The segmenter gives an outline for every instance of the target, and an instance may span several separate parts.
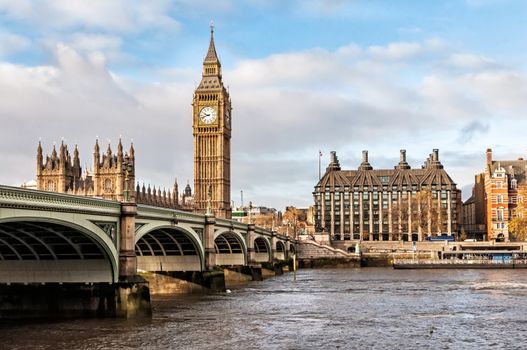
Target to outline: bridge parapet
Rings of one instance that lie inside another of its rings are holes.
[[[28,189],[6,186],[0,186],[0,207],[5,208],[19,208],[75,212],[79,212],[103,215],[119,216],[121,208],[120,202],[72,195]]]
[[[247,231],[248,227],[248,225],[243,223],[232,220],[217,218],[216,221],[216,226],[223,228],[229,228],[233,230],[237,230],[236,229],[240,230]]]
[[[201,225],[205,225],[205,215],[199,214],[178,210],[166,208],[144,205],[138,204],[138,218],[145,219],[152,219],[156,220],[171,221],[175,223],[181,222]]]

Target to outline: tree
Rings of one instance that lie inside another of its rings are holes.
[[[512,213],[513,218],[509,221],[508,228],[509,232],[514,240],[521,241],[527,240],[527,187],[521,187],[518,191],[517,200],[517,204]]]
[[[458,240],[461,241],[462,241],[466,240],[468,236],[467,235],[464,227],[462,227],[461,230],[460,235]]]
[[[291,227],[292,231],[293,231],[291,236],[296,237],[298,232],[301,227],[301,220],[303,216],[303,212],[299,209],[295,207],[291,206],[289,206],[288,208],[287,206],[282,220],[284,225]]]
[[[253,223],[257,226],[262,227],[267,229],[271,229],[273,225],[274,215],[273,213],[267,213],[269,214],[264,214],[256,215],[252,216],[252,223]]]
[[[424,189],[410,196],[405,195],[392,200],[391,207],[391,211],[383,209],[383,222],[389,223],[391,213],[392,231],[396,240],[402,239],[403,233],[411,234],[416,232],[420,233],[420,240],[424,234],[436,235],[442,231],[442,223],[447,215],[446,209],[441,207],[440,200],[427,189]]]
[[[415,207],[412,211],[412,225],[415,232],[424,233],[430,235],[436,235],[442,231],[442,221],[447,216],[446,209],[441,207],[441,201],[427,189],[423,189],[416,194],[413,200]]]

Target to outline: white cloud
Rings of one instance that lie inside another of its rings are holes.
[[[82,161],[91,164],[91,147],[97,134],[104,140],[109,138],[115,140],[120,133],[128,139],[135,138],[141,158],[141,168],[138,172],[142,178],[153,178],[158,183],[171,184],[173,175],[164,179],[160,174],[147,170],[153,162],[153,169],[176,169],[171,159],[168,165],[159,157],[146,156],[160,153],[158,148],[162,142],[149,146],[149,140],[157,134],[161,138],[172,143],[172,149],[182,145],[172,140],[172,136],[178,127],[178,119],[171,114],[183,104],[179,102],[180,90],[166,86],[156,91],[169,91],[164,96],[164,107],[157,103],[157,110],[141,100],[143,96],[130,94],[122,81],[115,80],[99,57],[84,57],[70,47],[61,44],[55,49],[56,66],[40,66],[31,68],[5,63],[0,65],[0,93],[3,97],[0,101],[0,118],[3,126],[0,139],[1,158],[10,154],[33,155],[36,141],[41,136],[49,151],[53,140],[59,140],[63,135],[69,143],[80,143],[82,154]],[[27,168],[10,168],[12,173],[4,173],[2,177],[26,179],[34,176],[34,168],[28,164]]]
[[[0,57],[4,56],[8,56],[25,50],[29,48],[31,44],[31,40],[25,37],[4,31],[0,31]]]
[[[372,55],[370,49],[351,44],[334,50],[315,49],[272,55],[266,58],[241,60],[232,69],[223,71],[225,85],[229,85],[233,104],[232,175],[232,196],[244,189],[254,203],[282,207],[296,198],[295,204],[308,205],[316,176],[318,150],[337,150],[344,168],[356,168],[361,149],[369,149],[374,166],[391,166],[397,162],[397,149],[406,148],[412,156],[421,160],[411,165],[419,166],[432,148],[440,148],[446,168],[460,185],[466,184],[482,164],[461,161],[467,153],[478,154],[499,141],[505,125],[509,143],[521,144],[524,140],[524,112],[527,108],[527,79],[522,72],[482,65],[475,73],[469,68],[444,66],[444,59],[456,54],[477,55],[473,53],[449,50],[447,44],[438,40],[411,44],[391,43],[377,50],[384,58]],[[108,70],[106,56],[98,51],[115,50],[122,44],[113,36],[85,36],[73,34],[75,47],[62,43],[54,48],[55,64],[29,67],[5,63],[0,64],[0,119],[3,127],[0,131],[0,158],[5,159],[32,159],[39,136],[43,137],[45,147],[49,152],[52,141],[64,136],[69,143],[79,143],[82,161],[91,163],[91,149],[96,134],[103,140],[123,135],[124,140],[134,139],[138,156],[138,178],[154,184],[170,185],[176,175],[182,183],[192,178],[191,99],[201,71],[168,67],[147,73],[152,77],[150,82],[133,81]],[[35,176],[32,161],[14,163],[0,174],[0,183],[18,184]],[[466,151],[462,155],[458,151],[460,146]],[[472,137],[476,133],[487,137]]]
[[[495,62],[490,59],[483,56],[467,53],[454,53],[449,56],[448,61],[452,65],[463,68],[471,68],[475,69],[492,67],[496,65]]]
[[[111,51],[115,51],[119,50],[122,44],[122,38],[114,35],[95,34],[80,32],[72,34],[71,38],[70,45],[77,50],[84,51],[105,51],[109,50]]]
[[[27,16],[32,10],[33,5],[31,0],[20,0],[16,1],[6,0],[0,0],[0,10],[8,14],[14,18],[23,18]]]
[[[404,60],[416,57],[422,52],[422,46],[418,43],[414,43],[401,42],[397,43],[391,43],[386,46],[370,46],[367,51],[375,58],[386,60]]]
[[[461,88],[471,89],[474,94],[477,94],[479,102],[497,115],[506,116],[521,119],[525,118],[525,112],[527,109],[527,77],[519,72],[503,69],[498,70],[491,70],[483,71],[473,74],[467,74],[462,76],[459,81]]]
[[[161,28],[165,30],[179,29],[179,23],[169,15],[173,4],[167,0],[135,0],[133,6],[126,0],[102,0],[82,1],[60,0],[35,1],[24,0],[20,1],[0,0],[0,12],[4,12],[10,18],[27,21],[45,28],[66,29],[80,27],[90,29],[101,29],[116,32],[133,32],[142,30],[146,28]]]

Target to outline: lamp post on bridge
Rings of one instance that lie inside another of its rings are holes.
[[[132,171],[133,170],[133,166],[131,162],[128,158],[125,158],[123,165],[123,169],[125,174],[125,180],[124,178],[125,183],[124,190],[124,202],[126,203],[130,202],[129,175]]]
[[[129,176],[133,170],[133,165],[130,159],[126,158],[123,164],[123,170],[125,175],[124,180],[125,184],[124,185],[123,202],[121,202],[120,229],[119,254],[119,278],[121,281],[125,281],[137,275],[137,259],[135,251],[135,221],[137,214],[137,206],[135,202],[135,196],[130,196]]]
[[[215,220],[216,219],[211,209],[212,193],[212,186],[209,186],[207,196],[207,205],[205,219],[204,241],[205,255],[205,268],[210,271],[216,266],[216,254],[214,242]]]

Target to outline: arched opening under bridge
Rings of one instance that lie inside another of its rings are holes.
[[[216,264],[224,266],[245,265],[245,250],[241,240],[235,233],[231,232],[225,232],[218,235],[215,239],[216,260]]]
[[[116,258],[109,255],[109,249],[102,244],[97,238],[97,234],[75,225],[44,221],[23,220],[25,221],[9,221],[0,223],[0,283],[57,283],[114,282],[114,269],[116,262]]]
[[[265,238],[261,237],[257,237],[254,242],[255,256],[255,261],[261,263],[270,261],[270,247],[268,242]]]
[[[138,239],[135,246],[138,270],[154,272],[165,271],[202,271],[202,258],[198,246],[190,234],[183,230],[172,227],[158,228],[148,232]]]

